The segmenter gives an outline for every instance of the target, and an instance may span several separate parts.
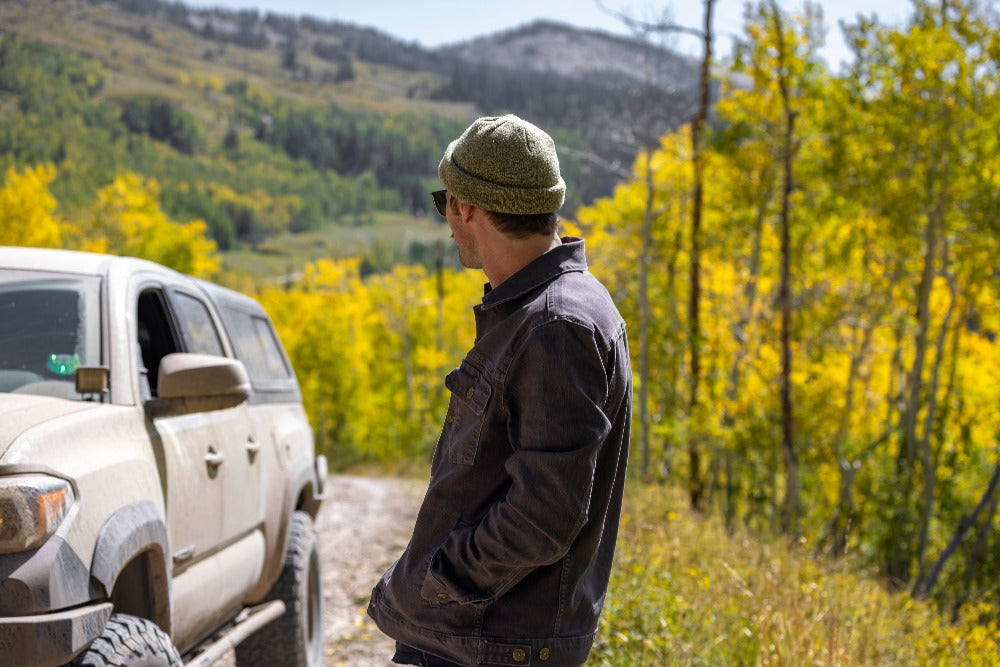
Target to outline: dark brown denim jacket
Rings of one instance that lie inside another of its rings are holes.
[[[368,611],[381,630],[398,641],[464,665],[580,665],[585,661],[593,642],[609,579],[620,514],[629,440],[632,384],[625,325],[605,288],[587,270],[583,240],[569,238],[488,293],[475,309],[477,340],[463,361],[445,380],[451,395],[445,423],[432,458],[430,482],[408,546],[375,587]]]

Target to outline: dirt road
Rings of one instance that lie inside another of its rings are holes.
[[[329,495],[322,507],[316,522],[320,551],[325,603],[325,667],[385,667],[392,664],[393,642],[379,631],[366,614],[371,589],[384,571],[402,551],[408,541],[426,484],[392,477],[331,476],[328,481]],[[230,650],[211,667],[236,667],[235,654]]]
[[[327,667],[383,667],[391,664],[393,642],[379,632],[365,613],[371,589],[379,577],[406,545],[426,485],[391,477],[380,478],[370,477],[331,476],[329,480],[330,494],[319,514],[317,522],[325,597],[325,646]]]

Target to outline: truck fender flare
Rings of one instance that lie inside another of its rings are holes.
[[[277,539],[277,545],[280,549],[274,574],[276,578],[284,559],[284,555],[288,547],[292,515],[295,511],[300,509],[310,514],[311,518],[315,521],[322,499],[315,496],[317,484],[316,477],[316,471],[312,465],[306,463],[292,466],[287,475],[287,484],[284,491],[282,516]]]
[[[319,511],[324,496],[322,491],[325,480],[317,480],[317,470],[314,459],[308,461],[300,461],[290,467],[288,492],[292,496],[288,499],[288,512],[286,512],[286,523],[293,510],[300,509],[309,513],[314,520]]]
[[[126,505],[114,513],[100,529],[95,547],[90,575],[103,586],[106,594],[110,596],[118,577],[126,566],[137,556],[146,553],[153,556],[149,576],[153,579],[149,583],[151,620],[169,633],[171,622],[171,594],[170,585],[172,562],[169,554],[167,529],[160,511],[152,501],[144,500]]]

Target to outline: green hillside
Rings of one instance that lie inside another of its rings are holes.
[[[601,138],[629,95],[607,94],[626,79],[621,72],[594,74],[584,54],[596,43],[634,59],[635,43],[546,23],[489,39],[501,44],[517,36],[519,52],[536,53],[531,44],[547,44],[549,32],[570,30],[578,42],[575,73],[489,68],[464,49],[425,51],[369,29],[306,18],[260,15],[255,11],[194,10],[177,3],[143,0],[86,3],[43,0],[29,3],[0,3],[0,60],[0,169],[53,163],[57,175],[51,189],[65,217],[76,218],[98,190],[124,171],[155,180],[165,212],[174,220],[203,220],[226,257],[225,269],[278,275],[319,255],[365,254],[365,269],[381,270],[398,261],[427,261],[429,248],[445,231],[427,217],[427,192],[436,186],[436,165],[444,146],[478,114],[511,111],[547,121],[565,151],[562,170],[573,185],[564,213],[611,191],[613,173],[576,157],[598,153],[628,161],[632,155]],[[609,61],[629,66],[624,55]]]
[[[284,243],[291,233],[308,231],[328,239],[323,252],[335,255],[362,252],[384,210],[411,215],[417,236],[435,235],[435,226],[423,220],[418,206],[431,186],[440,147],[463,127],[472,112],[470,106],[406,99],[406,89],[428,82],[432,75],[357,63],[351,81],[324,83],[329,64],[305,49],[297,58],[296,69],[285,68],[278,48],[249,48],[207,39],[156,17],[139,16],[113,7],[51,2],[0,5],[0,20],[6,28],[0,43],[3,65],[0,81],[0,167],[53,163],[59,173],[51,189],[70,218],[119,172],[133,171],[159,182],[164,209],[175,219],[204,219],[222,250],[262,247],[297,266],[310,255],[294,251],[302,243]],[[321,134],[339,145],[338,164],[321,163],[303,150]],[[385,229],[394,256],[410,259],[408,246]],[[307,135],[296,136],[298,126],[307,126]],[[395,169],[392,161],[405,162],[405,168]],[[316,73],[304,78],[305,67]]]

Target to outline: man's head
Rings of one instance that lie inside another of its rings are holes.
[[[554,143],[550,136],[538,127],[514,115],[479,118],[447,147],[438,169],[440,179],[452,196],[489,212],[492,223],[506,235],[517,238],[534,234],[553,234],[558,224],[556,213],[565,199],[565,183],[561,177]]]

